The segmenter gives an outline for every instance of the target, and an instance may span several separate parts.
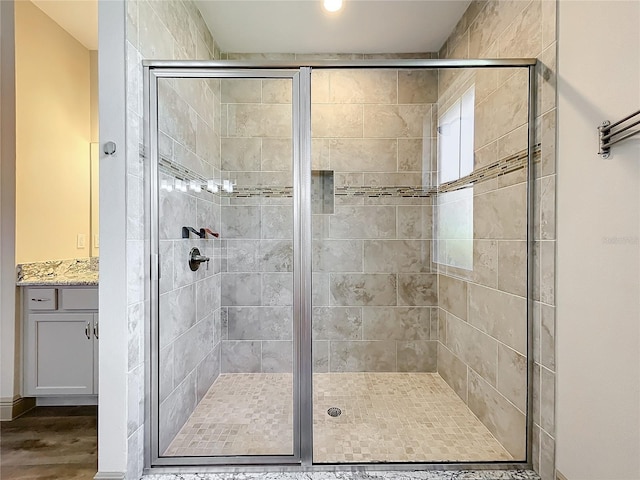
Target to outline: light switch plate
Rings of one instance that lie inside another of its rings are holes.
[[[77,237],[77,248],[80,249],[84,249],[86,246],[86,235],[84,234],[78,234]]]

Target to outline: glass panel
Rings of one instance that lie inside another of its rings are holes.
[[[160,79],[158,92],[159,198],[159,249],[161,261],[159,315],[159,456],[293,455],[293,443],[293,326],[292,79],[213,78],[209,79]]]
[[[312,294],[314,463],[418,462],[468,462],[524,460],[526,440],[527,267],[527,69],[404,70],[400,69],[316,70],[312,74],[312,169],[334,171],[334,211],[325,212],[322,205],[313,205],[313,290]],[[326,201],[326,194],[312,196],[312,202]]]

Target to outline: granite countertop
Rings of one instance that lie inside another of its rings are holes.
[[[58,285],[62,286],[67,285],[71,286],[80,285],[98,285],[98,269],[99,261],[98,257],[92,257],[90,258],[59,260],[20,264],[17,267],[17,286],[37,286]]]

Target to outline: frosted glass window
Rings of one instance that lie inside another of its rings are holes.
[[[461,98],[460,127],[460,159],[459,178],[469,175],[473,171],[474,161],[474,113],[475,93],[474,88],[470,88]]]
[[[460,109],[461,105],[458,101],[441,116],[438,124],[439,166],[439,182],[440,184],[455,180],[460,178],[460,124],[461,116]]]
[[[469,186],[458,190],[438,193],[435,203],[434,214],[435,239],[433,256],[436,262],[445,265],[469,270],[473,270],[473,187]],[[472,173],[474,166],[474,142],[475,88],[471,87],[439,118],[438,127],[438,182],[442,184],[460,179]]]

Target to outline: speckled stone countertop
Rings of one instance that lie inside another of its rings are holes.
[[[98,285],[98,269],[99,261],[98,257],[91,257],[91,258],[60,260],[21,264],[17,265],[17,286],[37,286],[58,285],[62,286],[67,285],[71,286],[78,285]]]
[[[150,474],[142,476],[142,480],[366,480],[509,480],[539,480],[540,478],[535,472],[528,470],[432,470],[430,471],[380,471],[322,472],[278,473],[237,473],[183,474]]]

